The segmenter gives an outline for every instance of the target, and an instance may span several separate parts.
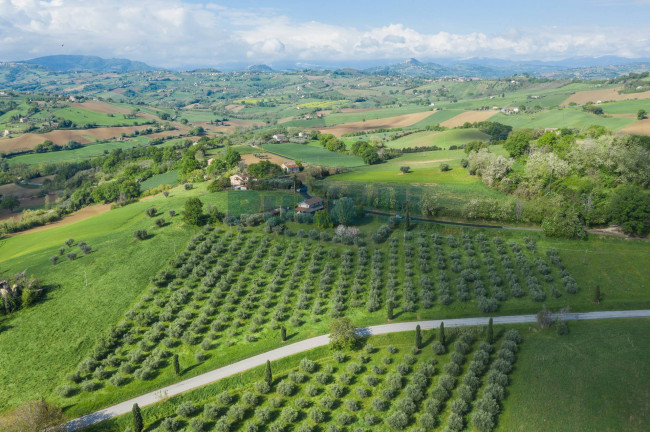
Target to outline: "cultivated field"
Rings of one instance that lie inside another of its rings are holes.
[[[264,160],[266,160],[277,165],[281,165],[290,162],[294,160],[287,158],[271,153],[265,153],[262,151],[259,152],[251,153],[241,155],[242,161],[247,165],[258,163]],[[258,157],[258,155],[264,157]]]
[[[573,102],[579,105],[583,105],[589,102],[595,103],[598,101],[606,102],[607,101],[618,101],[638,99],[645,99],[650,98],[650,91],[635,93],[618,93],[622,88],[614,88],[610,89],[604,89],[584,91],[577,92],[566,99],[561,104],[566,107],[569,103]]]
[[[341,124],[340,125],[320,128],[320,132],[325,133],[330,133],[338,137],[344,134],[383,128],[394,128],[410,126],[430,116],[434,112],[428,111],[415,113],[392,117]]]
[[[390,140],[385,143],[386,147],[393,148],[407,148],[429,146],[437,146],[446,150],[451,146],[459,146],[475,140],[484,141],[488,140],[489,136],[476,129],[453,129],[440,132],[430,132],[430,131],[414,133],[395,140]]]
[[[621,132],[637,135],[650,135],[650,119],[645,119],[637,121],[633,123],[620,129]]]
[[[330,151],[320,147],[306,144],[286,143],[277,143],[275,144],[269,144],[262,146],[264,150],[278,154],[291,160],[298,160],[304,163],[329,167],[351,167],[364,165],[360,157]]]
[[[446,120],[440,123],[441,126],[447,127],[451,128],[461,126],[467,122],[471,123],[485,121],[493,117],[496,113],[495,111],[487,110],[483,110],[481,111],[470,111],[464,112],[448,120]]]

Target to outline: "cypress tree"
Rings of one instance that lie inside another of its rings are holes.
[[[269,360],[267,360],[266,365],[266,367],[264,377],[264,381],[270,386],[272,386],[273,378],[271,368],[271,364]]]
[[[446,341],[444,329],[444,322],[441,322],[440,327],[440,334],[439,338],[441,343],[444,345],[446,345]]]
[[[173,366],[175,374],[175,375],[179,376],[180,374],[180,367],[178,358],[178,354],[174,354],[173,359]]]
[[[594,293],[594,301],[595,303],[600,304],[601,300],[601,293],[599,285],[596,285]]]
[[[387,303],[387,318],[388,320],[392,320],[393,318],[393,305],[392,301],[389,300]]]
[[[411,223],[410,212],[410,203],[411,202],[407,201],[406,206],[406,221],[405,219],[406,225],[406,229],[407,231],[410,230]]]
[[[419,325],[416,326],[415,335],[415,344],[416,348],[420,349],[422,345],[422,339],[421,326]]]
[[[135,403],[132,408],[132,426],[133,432],[142,432],[142,431],[144,427],[143,420],[140,408],[137,403]]]
[[[281,328],[281,336],[282,342],[286,341],[287,335],[286,329],[283,325]]]
[[[488,339],[488,343],[492,344],[494,342],[493,323],[493,319],[491,316],[488,323],[488,333],[487,337]]]

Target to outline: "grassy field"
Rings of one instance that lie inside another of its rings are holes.
[[[84,160],[94,157],[99,156],[118,148],[125,149],[129,149],[139,145],[146,145],[150,140],[149,138],[140,136],[141,137],[130,138],[130,141],[116,141],[104,143],[92,143],[76,149],[54,152],[25,154],[8,159],[9,165],[20,164],[26,164],[30,165],[48,162],[66,162]]]
[[[564,109],[558,110],[545,111],[533,114],[504,115],[500,113],[493,117],[491,120],[518,128],[539,128],[586,127],[592,125],[601,125],[613,130],[617,130],[634,122],[636,119],[628,118],[619,118],[599,116],[576,109]]]
[[[498,431],[555,431],[559,432],[588,431],[645,431],[650,423],[650,411],[647,406],[650,399],[650,362],[646,361],[650,349],[650,340],[647,336],[650,324],[648,319],[571,323],[569,335],[558,337],[553,331],[533,332],[525,337],[508,390],[509,394],[499,421]]]
[[[600,106],[606,114],[630,114],[636,116],[637,112],[641,109],[647,110],[645,111],[650,113],[650,99],[642,99],[638,100],[631,100],[607,103],[600,104]]]
[[[447,131],[437,132],[420,132],[411,134],[402,138],[386,142],[386,146],[390,148],[403,148],[414,147],[431,146],[435,145],[441,148],[446,149],[453,145],[458,146],[476,140],[485,141],[489,139],[488,135],[476,129],[452,129]]]
[[[419,112],[428,111],[430,107],[410,105],[406,106],[393,108],[385,108],[363,112],[345,113],[335,113],[325,116],[324,118],[326,126],[332,126],[347,123],[358,122],[368,120],[381,119]]]
[[[135,125],[143,123],[143,119],[129,119],[120,114],[114,114],[113,116],[77,107],[66,107],[54,111],[53,115],[69,120],[79,125],[91,124],[93,123],[99,126],[132,125]]]
[[[50,288],[44,300],[33,307],[14,314],[0,323],[0,360],[3,364],[0,373],[0,378],[7,383],[0,391],[0,406],[5,408],[49,394],[91,349],[96,338],[117,321],[127,308],[149,283],[150,279],[176,251],[180,252],[188,239],[197,230],[183,225],[180,215],[170,219],[166,212],[172,208],[179,214],[186,197],[199,195],[204,203],[215,205],[222,211],[237,214],[243,209],[254,212],[261,203],[271,206],[287,198],[287,194],[268,192],[241,191],[236,196],[229,192],[207,195],[202,184],[193,190],[173,189],[167,199],[161,195],[72,224],[51,229],[7,238],[0,240],[0,277],[14,274],[27,269],[28,273],[36,275]],[[71,262],[64,257],[53,267],[49,260],[69,237],[87,243],[94,249],[90,255],[84,256],[75,246],[71,249],[80,256]],[[144,209],[155,206],[170,225],[156,229],[152,219],[144,215]],[[141,242],[132,237],[135,229],[147,229],[153,237]],[[256,205],[252,209],[246,205]]]
[[[173,171],[168,171],[162,174],[155,175],[141,183],[140,188],[143,191],[157,187],[161,185],[167,185],[176,186],[179,184],[177,171],[171,170]]]
[[[317,165],[321,165],[331,167],[351,167],[363,165],[363,160],[359,157],[330,151],[321,147],[291,143],[278,143],[261,146],[266,150],[294,160],[299,160],[305,163]]]

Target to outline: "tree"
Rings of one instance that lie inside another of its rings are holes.
[[[230,147],[229,146],[223,158],[225,164],[228,170],[236,166],[239,161],[241,160],[241,156],[240,153]]]
[[[405,174],[409,173],[410,171],[410,167],[408,166],[400,166],[400,171]]]
[[[509,153],[511,157],[518,157],[526,153],[529,148],[529,144],[532,139],[532,133],[528,130],[522,129],[518,129],[520,130],[515,130],[510,133],[503,146]]]
[[[491,316],[488,323],[488,336],[487,334],[488,343],[492,344],[494,342],[493,323],[493,319]]]
[[[407,201],[406,206],[406,211],[405,226],[407,231],[410,230],[411,226],[410,207],[410,201]]]
[[[132,428],[133,432],[142,432],[144,425],[142,416],[141,411],[139,406],[136,402],[132,408]]]
[[[180,376],[181,372],[180,367],[178,356],[178,354],[174,354],[173,359],[173,365],[174,371],[176,376]]]
[[[27,402],[11,411],[0,419],[0,430],[4,432],[17,432],[36,431],[61,432],[68,429],[63,423],[65,419],[61,409],[51,404],[47,403],[43,398],[39,400]]]
[[[594,302],[598,304],[600,304],[602,297],[599,285],[596,285],[595,289],[594,290]]]
[[[268,385],[270,387],[272,386],[273,380],[272,372],[271,368],[271,364],[269,360],[267,360],[266,365],[264,376],[264,380]]]
[[[387,318],[388,320],[392,320],[393,318],[393,302],[390,300],[388,300],[387,303]]]
[[[643,120],[647,114],[646,110],[642,109],[639,109],[637,113],[637,119],[639,120]]]
[[[578,213],[576,209],[570,206],[558,207],[554,212],[543,219],[542,224],[542,229],[545,235],[549,237],[572,238],[584,238],[586,234]]]
[[[356,343],[356,336],[355,327],[349,318],[345,317],[335,319],[330,322],[330,344],[333,349],[350,348]]]
[[[426,190],[421,200],[421,211],[423,215],[428,216],[436,216],[439,210],[439,208],[437,204],[438,198],[433,190]]]
[[[3,209],[8,209],[13,212],[14,209],[20,206],[20,202],[16,197],[10,196],[5,196],[0,203],[0,208]]]
[[[608,215],[613,222],[620,224],[622,230],[627,234],[643,236],[650,232],[650,193],[646,190],[638,186],[632,185],[622,185],[615,189],[608,206]]]
[[[417,325],[415,331],[415,347],[419,349],[421,348],[422,344],[422,337],[421,326],[419,325]]]
[[[314,213],[313,222],[315,226],[319,228],[324,229],[332,227],[332,222],[330,216],[326,210],[320,210]]]
[[[374,147],[369,147],[362,152],[364,153],[361,153],[361,157],[365,164],[370,165],[379,163],[381,160],[378,153],[376,148]]]
[[[331,212],[334,219],[340,224],[349,225],[353,222],[356,215],[356,211],[355,204],[353,199],[348,197],[342,197],[337,200],[334,205]]]
[[[444,327],[444,322],[441,322],[440,327],[440,333],[439,338],[440,342],[444,345],[446,345],[446,341]]]
[[[183,216],[185,222],[191,225],[199,225],[201,221],[202,217],[202,211],[203,203],[199,198],[193,197],[186,200],[184,207]]]
[[[285,342],[287,338],[287,332],[285,327],[283,325],[281,328],[281,336],[282,342]]]

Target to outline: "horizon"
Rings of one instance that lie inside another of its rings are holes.
[[[455,61],[477,58],[524,62],[545,62],[579,58],[619,57],[633,60],[650,58],[650,50],[643,17],[650,15],[650,3],[632,0],[623,2],[599,1],[597,7],[585,0],[565,2],[554,7],[548,3],[513,5],[503,1],[487,4],[476,1],[467,1],[462,15],[457,13],[458,5],[418,1],[410,3],[408,9],[387,3],[357,2],[350,4],[335,0],[326,8],[290,1],[271,6],[256,0],[217,3],[199,0],[154,0],[134,5],[124,0],[109,3],[56,0],[46,2],[1,0],[4,18],[0,23],[0,59],[5,62],[20,61],[51,55],[94,55],[104,58],[125,58],[146,63],[154,67],[179,70],[205,67],[235,69],[244,65],[264,64],[282,69],[289,65],[348,65],[368,63],[383,65],[414,57],[422,62]],[[624,21],[625,27],[610,24]]]

